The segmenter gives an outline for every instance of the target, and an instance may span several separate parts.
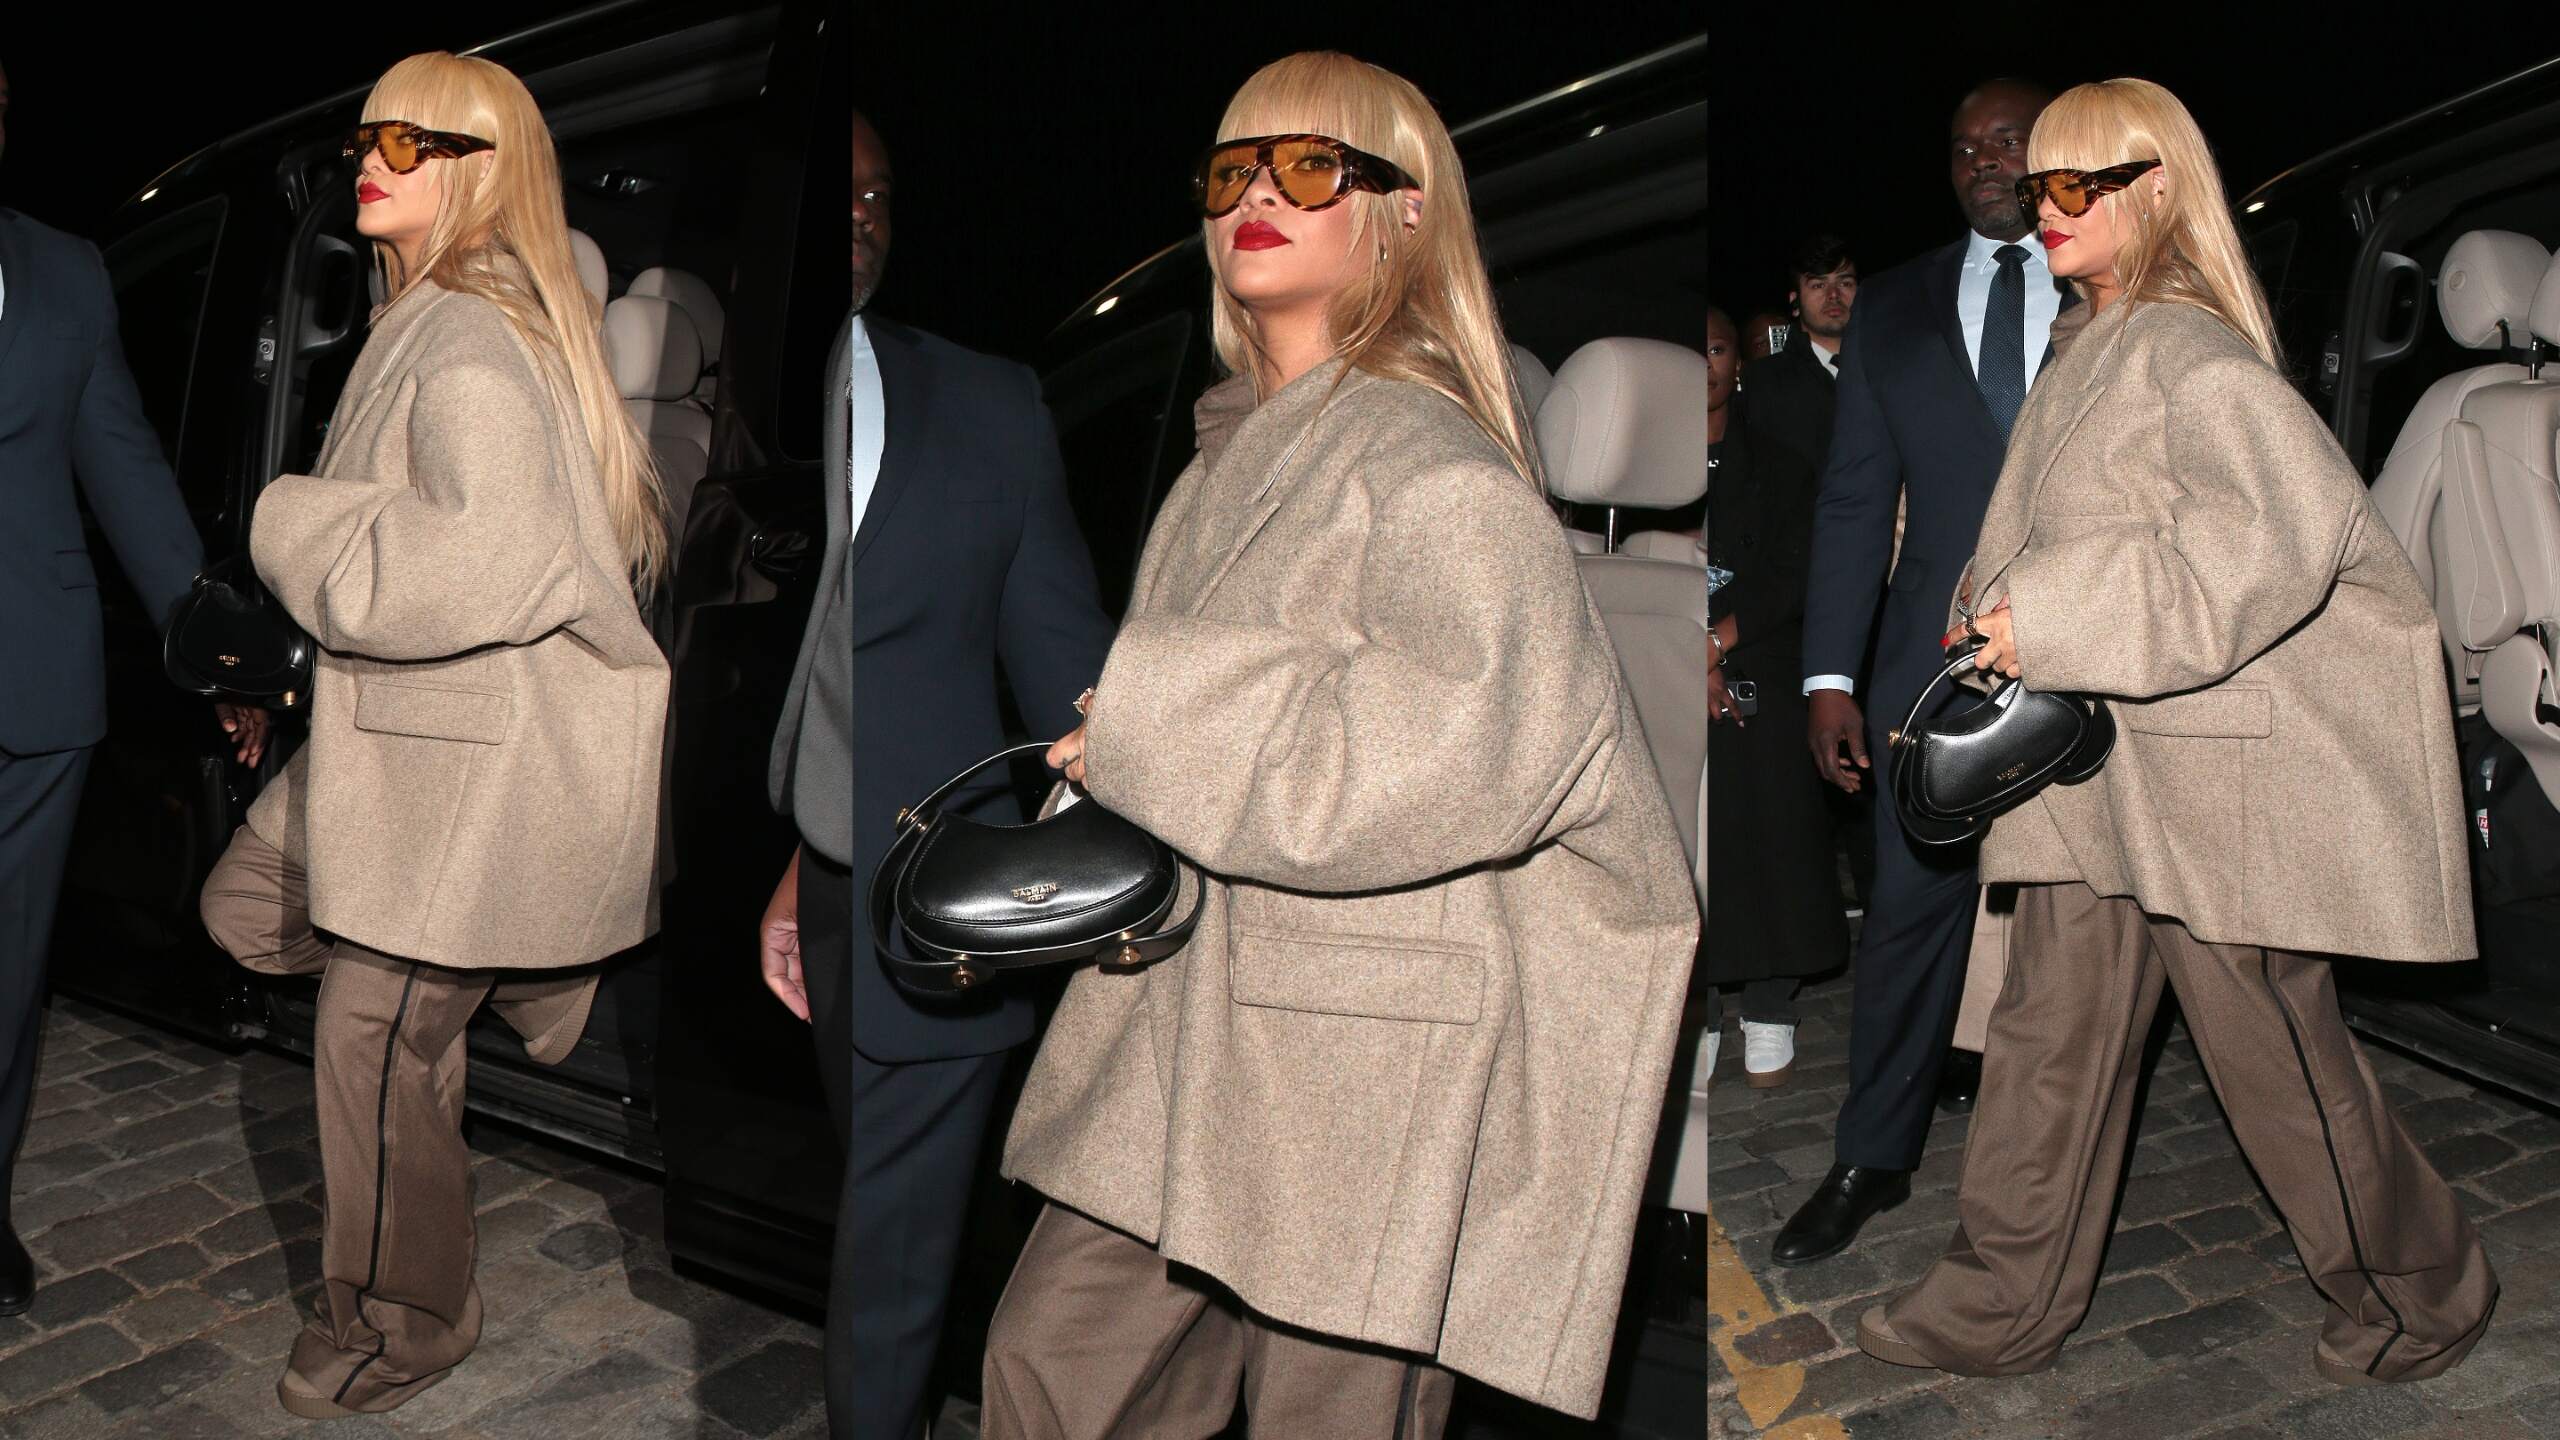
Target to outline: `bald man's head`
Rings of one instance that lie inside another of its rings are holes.
[[[2017,240],[2033,227],[2016,197],[2015,186],[2026,173],[2027,143],[2036,120],[2053,96],[2048,88],[2030,81],[2004,77],[1984,83],[1962,98],[1951,121],[1948,149],[1950,176],[1959,205],[1973,231],[2003,241]]]
[[[876,291],[885,270],[892,236],[892,177],[888,153],[876,129],[859,110],[852,114],[851,142],[853,191],[851,256],[854,311],[861,312]]]

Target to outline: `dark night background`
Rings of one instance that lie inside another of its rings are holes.
[[[2401,44],[2364,23],[2355,7],[2255,6],[2096,8],[2062,20],[2051,6],[1996,4],[1937,8],[1931,21],[1836,9],[1782,13],[1778,6],[1719,1],[1711,14],[1714,200],[1709,224],[1715,298],[1740,324],[1752,307],[1785,308],[1787,256],[1796,237],[1825,228],[1849,238],[1863,274],[1872,275],[1964,233],[1948,177],[1945,137],[1955,103],[1980,79],[2016,73],[2061,90],[2085,81],[2135,75],[2166,85],[2189,106],[2212,145],[2233,201],[2294,164],[2461,92],[2515,72],[2560,51],[2560,34],[2511,46]]]
[[[1494,3],[1463,11],[1325,0],[1201,11],[1169,4],[1038,5],[856,0],[856,93],[890,144],[899,187],[896,241],[878,309],[971,346],[1028,357],[1056,321],[1127,268],[1192,231],[1186,173],[1234,88],[1263,62],[1298,48],[1341,48],[1413,79],[1455,125],[1700,31],[1709,12],[1701,0],[1630,0],[1610,6],[1607,26],[1557,24],[1552,7]],[[369,82],[391,63],[415,50],[466,47],[584,6],[555,0],[440,0],[434,5],[389,8],[285,2],[256,8],[172,7],[145,19],[117,9],[0,5],[0,57],[14,88],[0,202],[56,226],[93,236],[116,206],[192,150],[273,115]]]

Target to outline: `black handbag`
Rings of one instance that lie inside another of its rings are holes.
[[[1088,798],[1027,825],[991,825],[940,811],[949,794],[979,772],[1050,747],[1036,743],[1007,748],[957,774],[897,817],[897,835],[872,876],[868,907],[875,947],[892,980],[921,995],[965,993],[1004,973],[1097,961],[1131,966],[1168,957],[1187,942],[1199,917],[1206,880],[1195,876],[1191,911],[1181,922],[1164,924],[1179,896],[1182,867],[1164,843]],[[903,953],[893,944],[892,929],[903,929],[915,953]]]
[[[176,607],[164,640],[164,671],[179,688],[202,696],[237,699],[274,708],[294,708],[310,694],[317,647],[262,585],[244,551],[205,569]]]
[[[1896,807],[1901,824],[1915,842],[1930,846],[1957,845],[1977,838],[1996,816],[2016,807],[2051,783],[2076,784],[2096,774],[2110,754],[2117,734],[2113,716],[2103,703],[2084,694],[2033,691],[2014,678],[1999,682],[1980,703],[1923,723],[1920,717],[1937,691],[1969,670],[1981,643],[1977,638],[1950,650],[1950,662],[1915,698],[1902,725],[1888,734]]]

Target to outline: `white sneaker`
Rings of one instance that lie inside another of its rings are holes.
[[[1711,1083],[1717,1062],[1721,1038],[1720,1030],[1711,1030],[1705,1035],[1703,1057],[1699,1072],[1699,1078],[1702,1088]]]
[[[1740,1022],[1744,1041],[1747,1083],[1753,1088],[1772,1088],[1783,1084],[1790,1076],[1795,1055],[1795,1025],[1746,1021]]]

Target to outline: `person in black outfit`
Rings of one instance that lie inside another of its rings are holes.
[[[1826,468],[1837,402],[1839,355],[1858,294],[1858,267],[1847,241],[1835,234],[1817,233],[1798,243],[1789,264],[1790,299],[1801,317],[1780,352],[1745,365],[1746,392],[1737,407],[1754,430],[1801,456],[1817,479]],[[1825,788],[1825,802],[1846,848],[1854,897],[1861,906],[1868,902],[1874,884],[1874,808],[1869,795]],[[1852,676],[1868,677],[1871,649]]]
[[[1841,967],[1849,945],[1835,871],[1832,824],[1819,780],[1797,750],[1806,716],[1795,678],[1801,671],[1801,628],[1815,488],[1815,474],[1803,460],[1738,416],[1732,401],[1740,344],[1728,316],[1710,312],[1708,334],[1710,475],[1706,530],[1710,563],[1733,575],[1711,598],[1709,705],[1708,889],[1715,941],[1705,949],[1707,1068],[1712,1074],[1720,1038],[1722,990],[1739,988],[1747,1083],[1758,1089],[1783,1084],[1793,1064],[1797,993],[1804,978]],[[1744,716],[1733,686],[1746,678],[1758,686],[1758,713]]]
[[[772,795],[803,837],[765,916],[761,966],[777,998],[814,1028],[823,1086],[846,1156],[824,1338],[829,1433],[839,1440],[915,1440],[934,1414],[930,1377],[964,1228],[973,1173],[1010,1051],[1033,1037],[1036,1017],[1027,990],[948,1001],[916,1000],[893,984],[875,953],[862,896],[894,833],[896,811],[1005,743],[996,685],[1000,666],[1032,735],[1051,739],[1077,728],[1079,695],[1098,679],[1115,629],[1100,604],[1092,562],[1069,503],[1060,451],[1033,372],[865,312],[889,256],[893,212],[889,155],[869,120],[852,116],[852,308],[830,366],[826,564],[772,758]],[[993,824],[1024,819],[1001,777],[955,796],[946,807]]]
[[[1874,781],[1876,880],[1858,944],[1854,973],[1849,1090],[1838,1121],[1834,1168],[1782,1229],[1772,1252],[1779,1264],[1806,1264],[1847,1248],[1868,1217],[1905,1199],[1925,1142],[1959,1004],[1979,888],[1972,853],[1920,853],[1895,822],[1888,765],[1885,736],[1939,665],[1948,604],[1973,550],[2015,416],[2048,351],[2051,321],[2072,298],[2055,283],[2016,196],[2029,134],[2050,94],[2040,86],[2005,79],[1980,86],[1960,103],[1949,130],[1949,178],[1971,234],[1867,282],[1845,340],[1832,442],[1819,491],[1804,621],[1808,741],[1823,778],[1851,793]],[[1857,668],[1873,640],[1871,712],[1853,698]],[[1896,502],[1907,502],[1907,524],[1895,554]],[[1953,1081],[1969,1105],[1971,1078]]]
[[[95,245],[0,208],[0,1317],[25,1312],[35,1289],[32,1261],[9,1224],[11,1173],[32,1100],[52,922],[91,751],[107,729],[102,610],[74,481],[151,618],[164,626],[202,563],[202,547],[123,356],[111,281]],[[249,763],[263,744],[264,711],[216,706]],[[0,71],[0,126],[5,124],[9,82]]]
[[[1858,290],[1857,266],[1845,240],[1835,234],[1814,234],[1799,244],[1790,265],[1791,300],[1800,315],[1782,350],[1746,367],[1747,393],[1740,412],[1758,433],[1794,452],[1818,478],[1826,463],[1836,403],[1838,356]]]

